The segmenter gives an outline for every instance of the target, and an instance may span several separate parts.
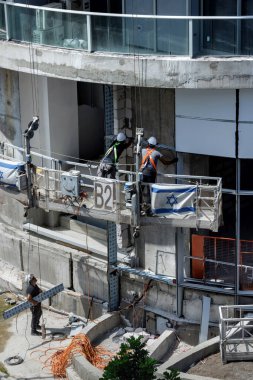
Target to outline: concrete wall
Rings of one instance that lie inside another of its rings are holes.
[[[47,242],[44,238],[43,240],[37,237],[31,236],[31,234],[27,234],[26,238],[22,242],[22,252],[24,268],[24,271],[30,273],[36,273],[38,277],[39,277],[51,284],[58,284],[63,283],[65,288],[71,287],[71,283],[70,260],[71,256],[66,248],[51,242]]]
[[[36,58],[36,74],[57,78],[88,82],[112,84],[119,85],[164,88],[231,88],[253,88],[253,57],[200,57],[192,59],[182,56],[138,56],[138,62],[136,56],[101,53],[97,54],[65,49],[58,49],[45,46],[36,46],[34,50]],[[28,44],[0,41],[0,54],[1,58],[0,67],[27,73],[35,73],[31,63],[30,48]]]
[[[131,96],[133,108],[132,123],[140,127],[144,127],[145,133],[144,138],[148,139],[151,136],[155,136],[160,143],[174,146],[175,142],[175,126],[174,122],[175,118],[175,95],[174,90],[158,89],[147,88],[149,89],[140,88],[136,91],[133,87],[131,91]],[[161,224],[142,227],[140,237],[137,241],[138,247],[138,255],[141,267],[148,269],[158,274],[163,274],[174,277],[176,276],[175,259],[175,229]],[[176,170],[175,165],[165,167],[162,163],[158,163],[158,172],[165,173],[172,173]],[[161,151],[164,156],[172,158],[174,154],[167,151]],[[156,182],[162,182],[162,178],[158,176]]]
[[[26,129],[29,122],[34,115],[38,115],[40,119],[40,125],[38,130],[36,131],[32,140],[32,145],[34,149],[48,156],[54,156],[54,152],[61,154],[79,157],[78,122],[77,87],[75,81],[66,81],[42,76],[19,73],[20,103],[22,131]],[[35,163],[40,164],[35,159],[34,160]],[[57,155],[56,158],[63,158]]]
[[[24,205],[16,200],[12,198],[6,193],[4,191],[0,191],[0,222],[2,222],[17,228],[22,228],[22,224],[23,224],[25,220],[24,213]]]
[[[107,266],[106,262],[98,259],[94,259],[89,255],[82,253],[75,253],[72,255],[73,263],[73,286],[76,291],[84,294],[89,295],[101,300],[108,301],[108,295],[107,272]]]
[[[0,69],[0,140],[8,142],[18,146],[22,146],[22,138],[20,124],[19,86],[18,77],[18,73],[13,71],[8,70]],[[21,156],[17,156],[17,158],[21,159]]]

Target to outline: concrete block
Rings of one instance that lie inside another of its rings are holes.
[[[42,239],[36,238],[30,235],[30,237],[22,242],[22,252],[24,268],[24,271],[28,273],[34,273],[43,280],[55,285],[63,282],[65,288],[72,286],[71,282],[70,267],[70,263],[71,255],[64,246],[64,248],[58,244]]]
[[[19,271],[16,267],[0,259],[0,288],[6,290],[15,291],[13,292],[22,291],[23,289],[23,273]]]
[[[82,380],[81,378],[74,369],[73,366],[69,366],[68,368],[67,366],[66,372],[67,380]]]
[[[88,223],[84,223],[80,221],[71,218],[65,217],[61,217],[61,225],[64,220],[70,220],[67,224],[70,230],[72,230],[97,239],[99,240],[106,241],[107,237],[107,235],[106,230],[89,224]]]
[[[0,217],[0,222],[2,222],[13,227],[20,228],[22,228],[22,224],[23,224],[25,220],[24,215],[24,205],[9,196],[5,191],[1,190],[0,191],[0,206],[1,210]]]
[[[88,360],[86,360],[84,356],[80,355],[74,355],[72,359],[72,364],[75,371],[80,377],[81,379],[90,380],[99,380],[102,376],[102,371],[93,366]]]
[[[184,372],[190,368],[191,364],[202,360],[206,357],[219,351],[219,343],[220,337],[216,337],[196,346],[188,351],[174,356],[167,361],[162,364],[158,369],[158,373],[161,374],[169,368],[174,368]]]
[[[80,293],[92,296],[96,298],[104,301],[108,301],[108,292],[107,269],[107,263],[100,260],[91,260],[89,256],[79,253],[72,254],[73,264],[73,286],[75,290]]]
[[[152,345],[148,347],[148,351],[151,357],[157,360],[160,360],[174,347],[176,339],[176,335],[174,331],[172,330],[166,330],[158,337],[160,338],[155,339],[153,344]]]
[[[59,293],[51,299],[51,306],[57,309],[62,310],[66,312],[71,312],[76,315],[81,316],[87,318],[94,319],[100,317],[102,314],[103,309],[103,305],[101,301],[94,299],[91,302],[91,298],[76,292],[68,291],[64,291]]]
[[[163,318],[159,316],[157,316],[156,321],[156,326],[157,334],[161,334],[168,329],[169,326],[168,325],[169,322],[168,319]]]
[[[21,239],[15,237],[15,232],[10,233],[6,232],[6,229],[2,229],[2,225],[1,223],[0,229],[1,239],[1,243],[0,258],[9,263],[13,265],[20,270],[23,270],[22,251],[22,243]]]
[[[175,269],[175,228],[169,227],[165,225],[159,225],[155,226],[151,225],[152,226],[146,226],[141,230],[142,245],[145,249],[142,248],[141,253],[140,259],[141,265],[144,269],[148,269],[157,274],[162,274],[174,277],[176,276]]]
[[[201,321],[202,309],[202,300],[200,299],[193,299],[189,301],[185,300],[183,302],[183,315],[184,315],[186,319],[193,320],[199,322]]]
[[[150,312],[146,312],[146,327],[147,331],[151,334],[156,334],[156,315],[154,313]]]
[[[101,337],[106,333],[111,330],[120,325],[120,315],[117,311],[113,313],[108,313],[104,315],[103,315],[95,321],[94,321],[90,323],[83,329],[83,333],[87,335],[91,341],[92,343]]]

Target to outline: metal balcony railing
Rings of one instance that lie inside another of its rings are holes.
[[[121,54],[145,54],[186,56],[203,55],[251,55],[253,51],[253,16],[163,16],[128,14],[121,14],[99,13],[58,9],[51,6],[45,7],[32,6],[27,4],[11,3],[0,0],[0,39],[19,41],[42,45],[72,49],[79,49],[90,52],[97,51],[111,52]]]

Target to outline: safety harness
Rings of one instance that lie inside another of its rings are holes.
[[[104,159],[108,157],[111,153],[113,150],[114,154],[114,163],[117,163],[118,161],[118,159],[117,148],[120,144],[121,143],[116,141],[107,151],[104,157]]]
[[[155,150],[154,148],[150,149],[152,148],[146,148],[147,153],[146,154],[143,158],[142,161],[140,168],[141,171],[146,167],[149,161],[156,172],[157,166],[154,160],[151,155],[152,155],[152,154]]]

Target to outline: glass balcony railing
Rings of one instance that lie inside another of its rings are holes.
[[[131,54],[171,55],[178,56],[211,55],[253,55],[253,16],[230,16],[226,17],[208,16],[152,16],[124,14],[111,14],[64,10],[50,7],[39,7],[16,3],[10,3],[0,0],[0,39],[9,40],[74,49],[82,49],[90,52],[97,51]]]

